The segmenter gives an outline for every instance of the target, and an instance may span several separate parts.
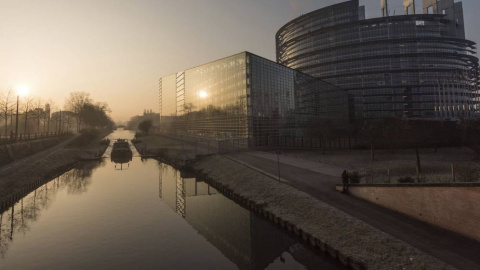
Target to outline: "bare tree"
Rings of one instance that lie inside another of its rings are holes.
[[[35,120],[37,129],[36,132],[39,133],[40,133],[40,123],[43,118],[44,118],[45,112],[44,108],[43,107],[43,100],[40,98],[35,98],[35,99],[33,102],[33,108],[31,111],[31,115],[34,120]]]
[[[375,159],[375,144],[379,142],[383,139],[384,135],[384,128],[383,121],[379,121],[378,120],[374,121],[370,121],[366,122],[365,123],[363,127],[360,131],[360,136],[363,138],[367,139],[370,143],[371,160],[374,161]]]
[[[4,118],[5,124],[5,136],[9,135],[8,134],[8,113],[12,111],[14,104],[14,94],[12,90],[10,90],[5,93],[0,93],[0,117]]]
[[[58,107],[53,100],[49,99],[48,102],[48,108],[46,116],[47,116],[47,132],[50,132],[51,130],[51,120],[57,119],[55,117],[54,119],[53,113],[58,110]],[[55,132],[57,127],[55,123]],[[56,121],[55,122],[56,124]]]
[[[92,103],[93,102],[91,98],[90,99],[90,94],[85,92],[71,92],[65,103],[65,109],[70,111],[74,113],[77,121],[77,132],[81,130],[82,124],[79,114],[81,110],[84,106],[86,104]]]
[[[22,107],[23,109],[25,122],[24,123],[24,134],[27,134],[28,132],[28,117],[30,112],[31,111],[34,104],[35,98],[33,97],[27,97],[26,99],[25,97]]]

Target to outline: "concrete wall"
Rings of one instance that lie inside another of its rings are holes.
[[[54,146],[66,137],[55,137],[57,138],[52,138],[26,142],[21,142],[12,144],[2,145],[0,147],[0,166],[7,164],[16,160]]]
[[[459,183],[457,184],[426,184],[412,185],[408,184],[402,185],[376,185],[362,186],[351,185],[349,194],[408,215],[443,228],[456,232],[480,241],[480,183]]]

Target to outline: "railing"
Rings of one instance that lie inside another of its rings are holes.
[[[0,135],[0,144],[5,144],[17,142],[28,141],[40,139],[57,137],[64,136],[72,133],[68,132],[46,132],[44,133],[36,133],[18,134],[18,136],[15,140],[15,138],[11,138],[10,135],[6,136],[4,135]]]
[[[410,183],[462,183],[475,182],[480,183],[480,163],[473,161],[462,161],[454,163],[435,161],[422,161],[421,166],[421,170],[414,164],[403,164],[399,162],[398,164],[390,164],[386,166],[368,166],[356,172],[357,178],[361,184],[387,184]]]
[[[298,148],[306,148],[329,149],[350,149],[354,148],[357,143],[357,139],[353,137],[351,138],[324,139],[315,137],[306,137],[284,136],[271,136],[268,138],[267,147],[275,147]]]
[[[250,146],[252,141],[246,138],[244,139],[229,139],[221,141],[218,142],[218,148],[219,146],[218,152],[221,153],[225,153],[241,151],[249,148],[249,144]]]

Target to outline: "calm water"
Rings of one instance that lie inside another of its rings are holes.
[[[142,160],[137,156],[127,165],[122,166],[122,170],[107,158],[100,162],[85,163],[44,185],[23,198],[0,216],[0,269],[202,269],[340,269],[337,264],[312,252],[289,236],[225,197],[208,185],[192,176],[154,160]]]

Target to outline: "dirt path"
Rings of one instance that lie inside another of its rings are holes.
[[[15,161],[13,163],[4,165],[0,167],[0,176],[5,175],[12,172],[12,171],[17,169],[21,166],[30,162],[35,161],[42,158],[48,158],[49,156],[58,152],[65,148],[66,145],[75,139],[75,137],[71,137],[55,146],[44,150],[34,154]]]

